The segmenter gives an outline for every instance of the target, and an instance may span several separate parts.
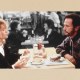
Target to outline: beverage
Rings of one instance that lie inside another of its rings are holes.
[[[38,43],[38,49],[41,49],[42,47],[42,42],[41,38],[39,38]]]

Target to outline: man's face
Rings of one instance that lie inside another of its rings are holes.
[[[47,31],[48,30],[48,26],[45,22],[44,27],[45,31]]]
[[[75,31],[72,23],[72,19],[68,18],[66,18],[64,22],[64,26],[63,31],[64,29],[64,34],[67,36],[72,36],[73,35]]]
[[[7,26],[4,24],[3,23],[0,27],[0,38],[3,39],[7,39],[8,37],[8,33]]]

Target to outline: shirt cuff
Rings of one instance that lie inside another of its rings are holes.
[[[12,68],[15,69],[14,65],[12,65]]]

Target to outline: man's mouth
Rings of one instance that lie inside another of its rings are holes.
[[[66,31],[63,32],[65,33],[70,34]]]

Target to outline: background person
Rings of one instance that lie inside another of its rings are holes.
[[[48,40],[49,42],[49,44],[45,46],[52,47],[57,47],[57,45],[59,45],[62,41],[64,38],[64,36],[57,32],[54,26],[54,22],[51,20],[49,19],[45,21],[44,24],[44,40]]]
[[[21,42],[25,41],[25,38],[27,37],[24,37],[21,31],[21,29],[18,21],[15,20],[11,22],[10,25],[10,29],[9,34],[7,39],[6,44],[8,44],[9,50],[10,48],[11,53],[16,53],[14,54],[18,53],[18,51],[22,46],[21,47]]]

